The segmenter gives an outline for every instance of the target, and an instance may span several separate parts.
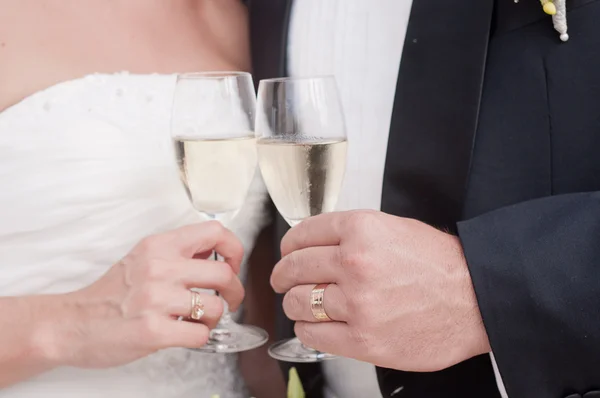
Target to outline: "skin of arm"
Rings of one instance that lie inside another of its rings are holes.
[[[67,295],[47,295],[0,298],[0,360],[0,389],[4,388],[59,366],[62,364],[62,352],[61,348],[64,344],[60,333],[57,333],[57,324],[72,312]]]

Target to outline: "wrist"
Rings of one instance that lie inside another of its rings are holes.
[[[458,260],[458,266],[460,270],[461,278],[461,289],[463,300],[462,308],[465,309],[464,330],[468,333],[464,333],[462,361],[483,354],[489,353],[491,350],[487,333],[484,324],[471,277],[465,257],[460,242],[457,238],[460,253]]]
[[[69,351],[70,344],[73,344],[73,334],[68,332],[68,327],[75,314],[70,310],[69,299],[69,294],[62,295],[44,295],[27,297],[28,301],[27,306],[28,313],[30,317],[30,324],[35,325],[27,330],[27,338],[29,349],[31,353],[41,365],[47,369],[68,365]]]
[[[471,338],[467,339],[465,350],[465,359],[471,358],[480,355],[491,353],[491,348],[488,335],[483,322],[480,311],[477,305],[477,301],[475,299],[475,305],[473,309],[470,324],[470,334]]]

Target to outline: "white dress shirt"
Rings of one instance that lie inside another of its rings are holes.
[[[346,175],[338,204],[337,210],[366,209],[380,210],[382,186],[388,138],[398,72],[413,0],[295,0],[293,5],[287,50],[288,71],[291,76],[332,75],[336,78],[345,114],[349,147]],[[327,395],[332,398],[361,397],[375,398],[380,396],[373,366],[347,359],[325,362],[324,370],[327,381]],[[493,363],[503,397],[507,398],[496,367]]]

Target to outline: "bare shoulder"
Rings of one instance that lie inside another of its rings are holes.
[[[126,70],[136,73],[168,73],[209,70],[250,70],[250,58],[247,15],[246,8],[240,0],[84,0],[0,0],[0,111],[35,92],[59,82],[98,72],[110,73]]]

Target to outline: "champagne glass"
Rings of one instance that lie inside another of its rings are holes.
[[[257,145],[259,166],[270,195],[280,214],[292,227],[309,217],[322,213],[334,211],[345,173],[347,145],[344,118],[334,77],[316,77],[312,78],[286,78],[263,80],[259,83],[256,126]],[[316,362],[334,357],[333,355],[317,351],[303,345],[297,338],[276,342],[269,350],[270,355],[277,360],[292,362]]]
[[[257,160],[255,139],[252,127],[254,120],[256,98],[251,74],[242,72],[209,72],[178,75],[174,96],[171,127],[181,178],[193,207],[206,219],[217,220],[225,224],[231,221],[244,202],[257,169]],[[211,331],[208,343],[203,347],[195,350],[213,353],[231,353],[249,350],[263,345],[268,339],[267,332],[257,327],[238,324],[232,320],[226,304],[225,311],[217,327]],[[215,260],[219,260],[218,254],[214,253]]]

